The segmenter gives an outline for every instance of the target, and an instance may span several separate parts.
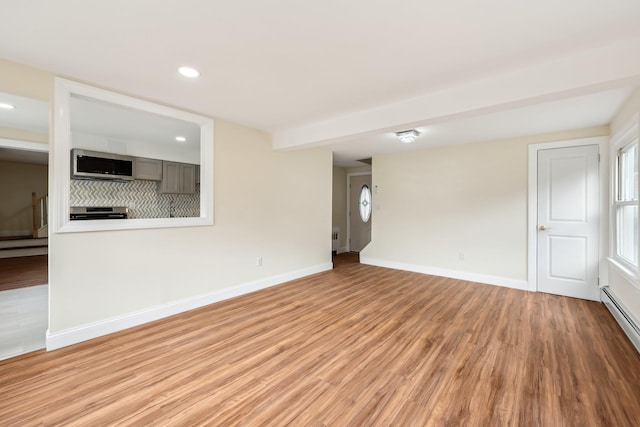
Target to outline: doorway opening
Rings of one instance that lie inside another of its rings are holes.
[[[360,253],[368,244],[371,240],[372,204],[372,177],[371,172],[356,172],[347,174],[347,247],[349,252]]]
[[[332,214],[332,256],[334,264],[339,264],[344,262],[359,263],[359,249],[353,246],[352,225],[350,219],[350,212],[353,211],[353,216],[363,222],[363,217],[368,226],[368,238],[362,246],[363,248],[370,239],[370,231],[372,211],[371,179],[372,171],[370,158],[358,162],[367,164],[364,166],[341,166],[337,164],[333,165]],[[355,207],[350,207],[352,193],[356,196]],[[361,177],[365,177],[369,180],[364,183],[356,183]],[[367,185],[368,191],[362,191],[362,185]],[[357,190],[350,191],[350,187],[358,186]]]
[[[49,108],[48,103],[9,94],[0,94],[1,98],[16,106],[14,110],[3,116],[0,125],[0,309],[4,319],[0,327],[0,360],[37,350],[45,347],[48,324],[48,228],[49,208],[48,204]]]

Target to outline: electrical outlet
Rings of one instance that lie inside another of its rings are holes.
[[[464,254],[463,252],[459,252],[459,259],[460,261],[464,261]]]
[[[256,265],[260,267],[261,265],[262,267],[263,260],[261,256],[260,256],[258,257],[257,257],[256,261]]]

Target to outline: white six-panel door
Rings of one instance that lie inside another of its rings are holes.
[[[598,260],[599,206],[598,145],[581,146],[543,150],[538,151],[537,244],[537,290],[544,292],[598,301]]]

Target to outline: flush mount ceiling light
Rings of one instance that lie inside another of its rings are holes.
[[[197,70],[191,67],[186,66],[182,66],[178,68],[178,72],[182,75],[186,77],[193,78],[200,76],[200,72]]]
[[[0,108],[5,109],[15,109],[15,106],[7,103],[4,103],[0,102]]]
[[[402,143],[410,143],[414,142],[417,137],[421,134],[418,130],[412,129],[408,130],[402,131],[396,133],[396,135]]]
[[[177,142],[184,142],[186,141],[186,137],[182,136],[176,136],[175,139]]]

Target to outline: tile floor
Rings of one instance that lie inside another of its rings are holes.
[[[9,290],[0,292],[0,360],[46,347],[45,346],[45,337],[48,324],[48,285],[40,285],[25,288]]]

